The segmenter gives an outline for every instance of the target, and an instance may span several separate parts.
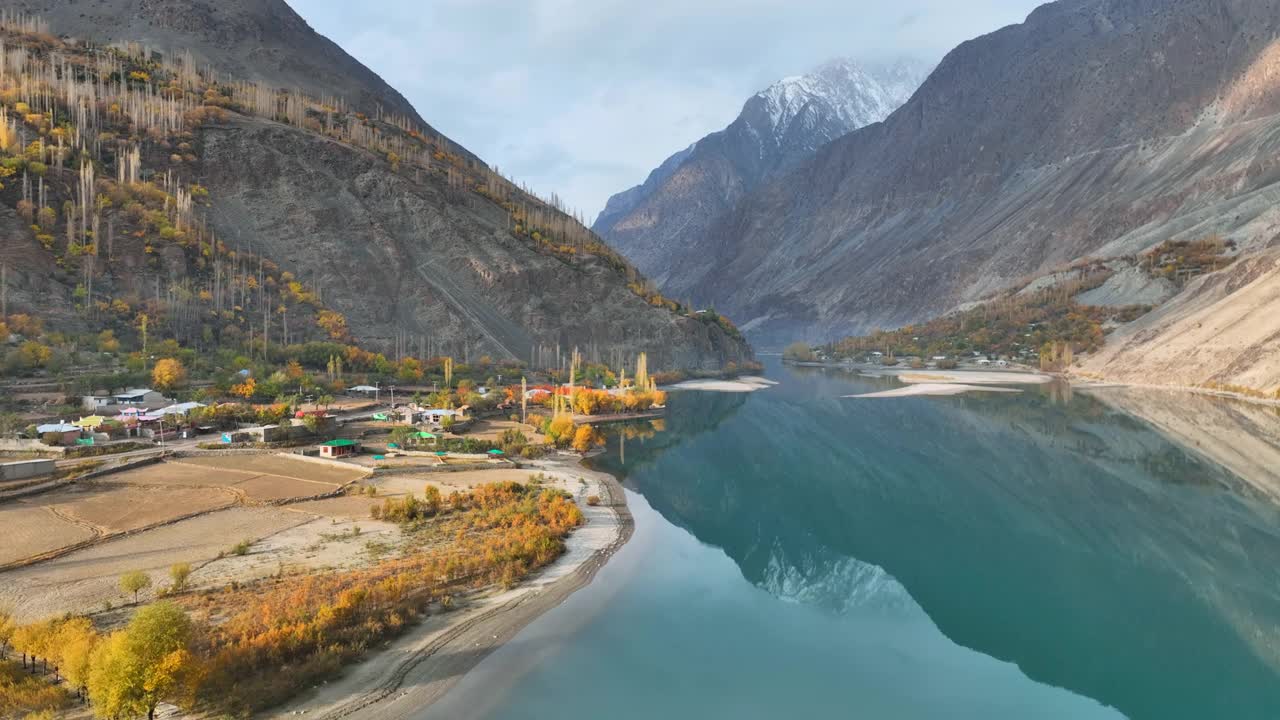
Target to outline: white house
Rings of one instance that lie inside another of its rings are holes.
[[[204,404],[197,402],[186,402],[168,406],[158,411],[160,415],[177,415],[184,414],[196,408],[205,407]]]
[[[353,387],[349,388],[348,392],[354,393],[373,394],[377,393],[379,389],[377,387],[366,385],[358,385]]]
[[[451,418],[452,422],[459,423],[469,420],[466,410],[469,409],[465,406],[458,409],[446,409],[434,408],[423,411],[423,421],[430,424],[438,426],[442,424],[445,418]]]
[[[85,410],[92,412],[104,407],[112,405],[116,402],[113,396],[109,395],[95,395],[82,396],[82,405]]]
[[[133,405],[159,402],[163,402],[165,399],[162,393],[151,389],[143,388],[131,389],[113,396],[116,404],[127,405]]]

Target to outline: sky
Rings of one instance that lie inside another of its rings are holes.
[[[1041,0],[617,0],[383,0],[374,6],[342,0],[286,0],[317,30],[330,38],[404,94],[427,122],[501,171],[545,196],[555,192],[592,222],[610,195],[639,183],[669,155],[732,122],[748,97],[783,77],[800,74],[832,58],[886,59],[905,55],[935,62],[958,43],[1023,19]]]

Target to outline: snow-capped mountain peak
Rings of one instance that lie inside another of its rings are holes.
[[[743,114],[757,123],[763,118],[771,136],[780,140],[787,135],[796,119],[819,110],[833,121],[831,134],[838,134],[882,120],[906,101],[927,75],[931,67],[918,61],[901,60],[890,63],[863,63],[847,58],[840,58],[823,64],[807,74],[784,78],[752,97],[745,105]],[[765,131],[765,127],[756,127],[757,132]],[[827,142],[835,137],[823,137]]]

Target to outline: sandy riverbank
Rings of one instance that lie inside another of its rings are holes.
[[[734,379],[708,379],[686,380],[669,387],[674,390],[688,390],[722,392],[741,393],[753,392],[770,387],[778,383],[759,376],[742,376]]]
[[[300,714],[332,720],[351,717],[395,720],[416,715],[446,694],[473,667],[543,613],[560,604],[575,591],[587,585],[612,554],[631,538],[633,524],[621,486],[611,475],[582,468],[576,459],[555,458],[532,464],[530,468],[559,478],[572,489],[588,522],[568,537],[565,554],[544,570],[509,591],[492,591],[467,599],[454,611],[432,615],[404,636],[371,653],[368,659],[314,692],[269,714],[280,719]],[[599,506],[588,506],[585,499],[593,494],[602,498]]]
[[[891,398],[921,396],[945,396],[956,395],[971,392],[1015,393],[1023,392],[1018,389],[1001,387],[990,385],[977,385],[946,383],[918,383],[891,390],[860,394],[842,396],[848,398]]]
[[[1013,370],[998,371],[980,370],[931,370],[933,369],[895,373],[898,380],[908,384],[956,384],[979,385],[1038,385],[1053,382],[1053,377],[1045,374]]]

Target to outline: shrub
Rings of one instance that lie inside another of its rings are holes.
[[[586,498],[587,505],[592,506],[598,506],[601,501],[600,497],[597,495],[591,495]]]

